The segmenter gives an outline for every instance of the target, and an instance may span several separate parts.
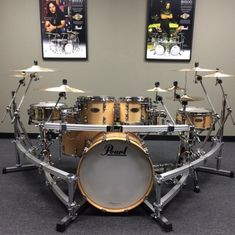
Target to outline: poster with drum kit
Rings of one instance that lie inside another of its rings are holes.
[[[40,6],[41,33],[42,49],[42,53],[43,59],[87,59],[87,8],[86,0],[39,0]]]
[[[195,0],[148,0],[147,22],[146,37],[146,60],[161,60],[190,61],[191,58],[192,48],[193,24],[194,22]]]

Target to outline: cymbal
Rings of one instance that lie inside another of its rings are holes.
[[[216,78],[231,77],[235,77],[235,75],[225,74],[222,73],[218,71],[217,72],[203,76],[203,78]]]
[[[182,95],[180,98],[180,101],[200,101],[205,99],[201,97],[197,97],[189,96],[185,94],[186,95]]]
[[[58,92],[62,92],[77,93],[85,93],[85,91],[70,87],[71,86],[66,85],[62,85],[58,87],[54,87],[42,89],[39,89],[43,91]]]
[[[169,91],[175,91],[173,90],[180,91],[184,91],[185,89],[186,88],[182,88],[178,86],[173,86],[169,88],[166,89]]]
[[[217,70],[215,70],[209,69],[197,67],[192,67],[194,68],[185,68],[176,70],[176,71],[183,72],[212,72]]]
[[[82,15],[78,13],[73,16],[72,17],[73,19],[78,21],[83,18],[83,15]]]
[[[17,70],[14,71],[21,72],[31,73],[42,72],[54,72],[55,70],[47,68],[41,67],[38,65],[34,65],[29,68]]]
[[[166,99],[183,101],[191,102],[196,101],[200,101],[205,99],[201,97],[195,97],[186,95],[182,95],[179,99],[177,99],[173,97],[166,97]]]
[[[156,87],[152,88],[145,91],[152,92],[168,92],[168,91],[159,87]]]

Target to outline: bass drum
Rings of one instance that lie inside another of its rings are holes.
[[[128,211],[134,208],[144,201],[152,188],[153,166],[146,149],[140,139],[135,135],[131,133],[123,133],[111,132],[109,133],[99,133],[94,139],[90,147],[86,149],[79,163],[77,172],[78,178],[78,186],[81,192],[92,205],[101,210],[114,213]]]
[[[163,45],[158,44],[158,45],[155,46],[155,54],[158,55],[163,55],[165,53],[165,49]]]

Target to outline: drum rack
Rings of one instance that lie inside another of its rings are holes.
[[[78,202],[75,199],[75,195],[77,188],[77,182],[78,176],[62,170],[52,165],[50,159],[51,155],[47,143],[44,143],[41,151],[43,156],[37,154],[34,147],[31,146],[24,141],[25,135],[21,135],[16,137],[15,144],[17,149],[23,157],[44,173],[47,184],[58,198],[65,206],[67,208],[68,214],[57,223],[56,230],[63,233],[69,224],[75,220],[81,211],[82,208],[87,204],[87,200],[85,198]],[[214,137],[211,149],[205,154],[202,150],[197,159],[172,170],[160,174],[155,172],[153,176],[153,180],[155,195],[155,202],[153,203],[148,200],[148,198],[144,200],[144,204],[150,209],[152,218],[166,231],[172,231],[172,225],[162,214],[163,207],[167,204],[174,198],[184,185],[189,175],[194,174],[196,169],[204,164],[206,160],[212,157],[222,150],[223,144],[219,139],[215,138]],[[64,131],[68,130],[79,131],[120,132],[153,133],[163,134],[164,133],[173,133],[178,132],[188,134],[195,129],[191,126],[187,125],[120,125],[113,126],[103,125],[67,124],[68,123],[53,123],[48,122],[40,124],[40,131],[43,136],[42,140],[44,140],[45,134],[48,130]],[[162,185],[169,180],[174,181],[174,185],[169,192],[162,196]],[[67,195],[59,186],[58,181],[64,181],[67,185]],[[197,183],[196,178],[195,179],[195,188]]]
[[[78,201],[74,198],[78,189],[77,184],[79,177],[78,175],[68,172],[54,166],[51,160],[50,145],[52,144],[51,140],[47,138],[47,132],[52,131],[60,133],[67,131],[108,132],[141,133],[145,133],[145,135],[154,134],[163,135],[177,133],[180,143],[180,148],[177,157],[180,158],[183,154],[184,161],[179,164],[176,162],[175,168],[161,172],[153,171],[152,179],[153,181],[153,187],[155,194],[154,203],[150,202],[146,197],[143,202],[148,207],[151,212],[151,217],[166,231],[172,231],[172,223],[162,215],[163,208],[179,193],[190,174],[193,178],[194,182],[194,191],[199,193],[200,189],[198,185],[197,172],[201,171],[225,176],[234,177],[234,172],[221,170],[220,165],[222,157],[223,143],[223,131],[224,125],[228,117],[231,116],[231,109],[223,89],[221,80],[217,79],[217,83],[220,85],[223,95],[223,107],[221,115],[221,121],[219,122],[213,106],[200,78],[201,77],[197,77],[204,91],[208,101],[212,107],[213,113],[216,117],[216,121],[220,126],[219,130],[211,140],[212,144],[207,152],[204,151],[205,142],[209,139],[212,129],[210,129],[205,140],[191,158],[187,152],[181,152],[182,148],[188,150],[192,150],[193,145],[198,141],[199,137],[193,125],[176,125],[172,120],[172,124],[162,125],[102,125],[80,124],[72,124],[62,121],[58,123],[49,122],[50,116],[47,122],[41,122],[38,124],[40,135],[38,146],[32,144],[24,127],[20,119],[20,109],[31,83],[38,80],[38,75],[36,71],[42,71],[38,66],[36,60],[33,67],[33,73],[30,73],[30,79],[28,84],[17,108],[15,100],[18,89],[24,84],[25,74],[23,79],[19,81],[16,91],[12,93],[12,99],[6,110],[9,115],[14,128],[14,141],[16,152],[16,166],[4,168],[2,173],[17,172],[37,168],[44,173],[47,184],[67,209],[67,215],[57,223],[56,230],[63,233],[68,225],[76,219],[81,212],[82,208],[89,202],[85,197]],[[205,167],[205,163],[213,156],[217,161],[217,169]],[[164,196],[162,188],[166,182],[171,182],[172,187]],[[21,164],[21,157],[23,157],[32,164],[25,165]],[[67,188],[65,191],[60,185],[60,181],[66,184]],[[160,101],[163,104],[162,100],[159,100],[156,93],[156,101]],[[4,121],[6,114],[5,114],[2,121]],[[30,68],[27,72],[32,72]]]

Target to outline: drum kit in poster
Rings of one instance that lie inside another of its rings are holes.
[[[61,86],[39,89],[43,92],[58,92],[58,99],[54,101],[43,101],[31,104],[28,108],[29,124],[38,127],[39,137],[36,144],[32,142],[20,118],[20,109],[29,90],[31,83],[39,79],[39,74],[43,72],[53,72],[52,69],[40,67],[36,60],[33,66],[26,69],[18,70],[20,79],[17,88],[12,93],[12,98],[2,118],[3,123],[8,113],[14,129],[16,152],[16,166],[4,168],[3,173],[13,172],[38,168],[45,174],[46,182],[55,194],[67,208],[68,213],[57,225],[57,231],[64,231],[70,222],[74,221],[83,206],[88,203],[104,212],[114,213],[127,212],[143,203],[150,209],[151,215],[165,231],[172,231],[172,225],[162,214],[163,207],[174,198],[181,189],[190,175],[194,179],[194,192],[200,191],[196,174],[201,171],[231,177],[235,176],[233,172],[221,169],[223,142],[223,132],[226,121],[230,116],[234,125],[234,121],[228,98],[221,83],[228,77],[234,77],[220,71],[200,68],[197,62],[193,68],[180,69],[176,71],[185,73],[185,87],[179,87],[176,80],[171,87],[164,89],[160,87],[160,83],[156,82],[154,87],[147,90],[155,95],[154,99],[147,97],[122,97],[117,99],[113,97],[79,95],[71,108],[60,100],[65,98],[67,93],[83,93],[85,91],[68,86],[67,80],[63,80]],[[144,137],[152,134],[162,136],[175,135],[179,141],[179,147],[176,156],[175,163],[153,164],[149,151],[144,142]],[[186,93],[187,89],[187,76],[189,72],[194,74],[194,82],[201,85],[210,108],[188,106],[191,102],[204,100],[200,97],[194,97]],[[65,157],[78,158],[78,165],[74,166],[76,173],[67,172],[59,167],[53,162],[51,148],[56,142],[52,136],[56,136],[60,149],[58,159]],[[222,106],[220,116],[216,111],[203,83],[207,78],[213,79],[222,92]],[[178,101],[181,106],[175,115],[171,115],[164,102],[164,98],[159,94],[173,93],[172,100]],[[211,168],[205,165],[206,160],[214,156],[216,160],[216,168]],[[19,91],[25,85],[23,94],[18,105],[16,101]],[[162,189],[166,185],[171,187],[165,195]],[[31,164],[21,164],[22,157],[28,160]],[[150,192],[154,194],[154,203],[149,198]],[[79,200],[75,195],[78,190],[82,196]],[[204,147],[210,141],[210,149]],[[198,73],[208,73],[202,76]],[[59,183],[63,182],[63,188]],[[63,189],[66,182],[66,190]]]

